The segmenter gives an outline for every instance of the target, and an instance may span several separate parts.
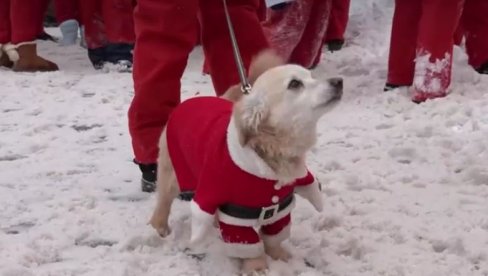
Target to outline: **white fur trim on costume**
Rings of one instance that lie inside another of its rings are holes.
[[[263,159],[259,157],[255,151],[248,147],[244,147],[240,144],[238,135],[238,131],[235,123],[234,118],[231,118],[227,131],[227,145],[229,152],[231,158],[235,165],[244,171],[248,173],[256,176],[260,178],[271,180],[277,180],[276,173],[265,163]]]
[[[190,204],[191,206],[191,232],[190,245],[197,245],[202,241],[212,228],[214,220],[214,215],[208,213],[201,209],[199,205],[194,201],[192,200]]]
[[[314,182],[308,185],[300,186],[296,186],[294,190],[295,192],[303,198],[308,200],[319,213],[323,210],[323,206],[322,195],[319,187],[320,185],[319,183],[316,179]]]
[[[224,243],[224,248],[225,252],[229,257],[246,259],[244,258],[256,258],[263,255],[264,253],[264,246],[262,241],[258,241],[260,242],[254,244],[238,243]]]
[[[267,220],[262,223],[260,223],[258,219],[243,219],[230,216],[218,210],[217,213],[218,220],[224,223],[232,225],[250,227],[254,227],[271,224],[281,219],[290,214],[295,205],[295,199],[294,197],[289,206],[284,209],[276,214],[271,218]]]
[[[278,234],[272,235],[267,235],[261,232],[260,230],[260,235],[263,241],[266,246],[275,247],[281,244],[282,242],[290,237],[291,229],[291,224],[288,224],[286,227],[281,230]]]
[[[19,60],[19,56],[16,49],[16,45],[10,44],[12,43],[8,43],[3,46],[3,49],[8,56],[11,61],[14,62],[18,61]]]

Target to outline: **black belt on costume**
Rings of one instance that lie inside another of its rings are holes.
[[[226,214],[232,217],[243,219],[261,219],[265,220],[273,217],[279,212],[283,210],[289,206],[293,202],[294,194],[293,192],[288,195],[280,202],[276,204],[267,207],[259,208],[255,208],[236,205],[232,204],[228,204],[220,206],[219,209],[221,212]]]

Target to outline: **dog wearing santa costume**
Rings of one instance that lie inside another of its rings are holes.
[[[333,78],[323,81],[313,78],[310,71],[298,65],[285,65],[274,53],[266,51],[258,56],[251,64],[250,77],[253,88],[249,94],[238,97],[234,86],[224,98],[208,97],[198,97],[185,101],[174,110],[161,136],[157,179],[158,201],[150,223],[163,238],[170,233],[168,219],[172,202],[180,192],[192,191],[195,195],[191,203],[192,222],[191,245],[197,245],[205,238],[217,218],[227,255],[242,259],[243,271],[249,272],[267,269],[265,253],[274,259],[287,260],[291,255],[280,245],[290,234],[290,214],[295,202],[295,193],[308,200],[318,212],[322,210],[322,201],[319,183],[306,168],[305,154],[316,142],[316,126],[320,117],[335,106],[341,98],[343,86],[341,78]]]

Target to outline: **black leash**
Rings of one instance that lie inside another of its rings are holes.
[[[246,76],[246,74],[242,59],[240,53],[235,34],[233,26],[228,10],[226,0],[223,0],[224,9],[226,17],[228,27],[231,39],[233,50],[234,58],[236,63],[239,76],[241,83],[241,91],[245,94],[249,94],[252,88]]]

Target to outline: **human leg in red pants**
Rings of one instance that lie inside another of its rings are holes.
[[[49,61],[42,58],[37,55],[36,38],[39,33],[39,28],[42,24],[43,17],[46,0],[34,0],[25,5],[25,1],[19,0],[1,0],[0,5],[3,23],[0,29],[0,36],[3,52],[7,54],[9,58],[13,63],[13,71],[51,71],[58,70],[57,65]],[[4,56],[2,64],[6,61]]]
[[[11,36],[10,15],[10,0],[0,0],[0,67],[7,67],[9,68],[13,66],[13,62],[9,58],[6,51],[6,46],[10,41]]]
[[[408,86],[412,85],[414,76],[416,47],[418,34],[419,22],[422,11],[421,4],[421,0],[395,0],[395,8],[392,25],[388,66],[388,71],[387,82],[385,90],[400,86]]]
[[[181,78],[187,63],[188,57],[196,42],[198,27],[197,22],[198,0],[185,1],[177,0],[139,0],[134,13],[136,40],[134,55],[134,64],[133,73],[135,93],[128,113],[129,119],[129,129],[136,163],[140,163],[143,174],[143,191],[151,192],[154,188],[156,163],[158,152],[158,141],[164,126],[172,109],[178,105],[180,101]]]
[[[344,35],[348,21],[349,17],[350,0],[332,0],[331,13],[330,11],[329,21],[325,38],[325,43],[328,44],[329,50],[336,51],[340,49],[344,43]]]
[[[417,102],[421,102],[429,99],[446,96],[451,80],[452,54],[454,42],[454,34],[459,22],[464,4],[464,0],[424,0],[422,3],[422,16],[420,17],[418,38],[417,43],[417,51],[412,101]]]
[[[62,46],[67,46],[76,44],[76,41],[78,37],[79,25],[80,19],[78,6],[78,0],[55,0],[54,2],[56,17],[57,22],[62,34],[62,39],[58,42]]]
[[[466,39],[466,48],[469,58],[469,64],[475,68],[480,73],[488,74],[488,1],[484,0],[466,0],[461,24],[463,26]]]
[[[267,17],[266,21],[262,23],[264,33],[271,46],[284,60],[289,61],[293,51],[299,42],[304,32],[311,14],[311,11],[315,0],[295,0],[285,7],[278,10],[268,9]]]
[[[78,0],[54,0],[54,4],[56,16],[56,20],[58,24],[60,24],[68,20],[69,20],[73,19],[78,21],[79,19],[79,9]]]
[[[84,25],[85,38],[88,50],[88,55],[93,65],[97,69],[103,68],[105,63],[110,63],[117,64],[124,61],[131,67],[132,61],[132,54],[133,44],[135,40],[133,20],[132,14],[133,4],[132,0],[84,0],[80,2],[82,24]]]
[[[330,14],[331,0],[315,0],[313,4],[309,19],[299,43],[297,44],[290,57],[290,62],[293,63],[299,64],[306,68],[311,68],[323,44],[324,37],[327,29],[329,14]]]
[[[232,85],[239,83],[239,78],[237,72],[237,68],[233,56],[232,46],[226,22],[222,1],[220,0],[200,0],[202,31],[202,42],[211,76],[216,93],[220,96]],[[248,68],[253,57],[261,51],[269,46],[262,31],[257,12],[260,4],[260,0],[228,0],[228,10],[234,26],[234,30],[240,46],[240,51],[245,67]]]

